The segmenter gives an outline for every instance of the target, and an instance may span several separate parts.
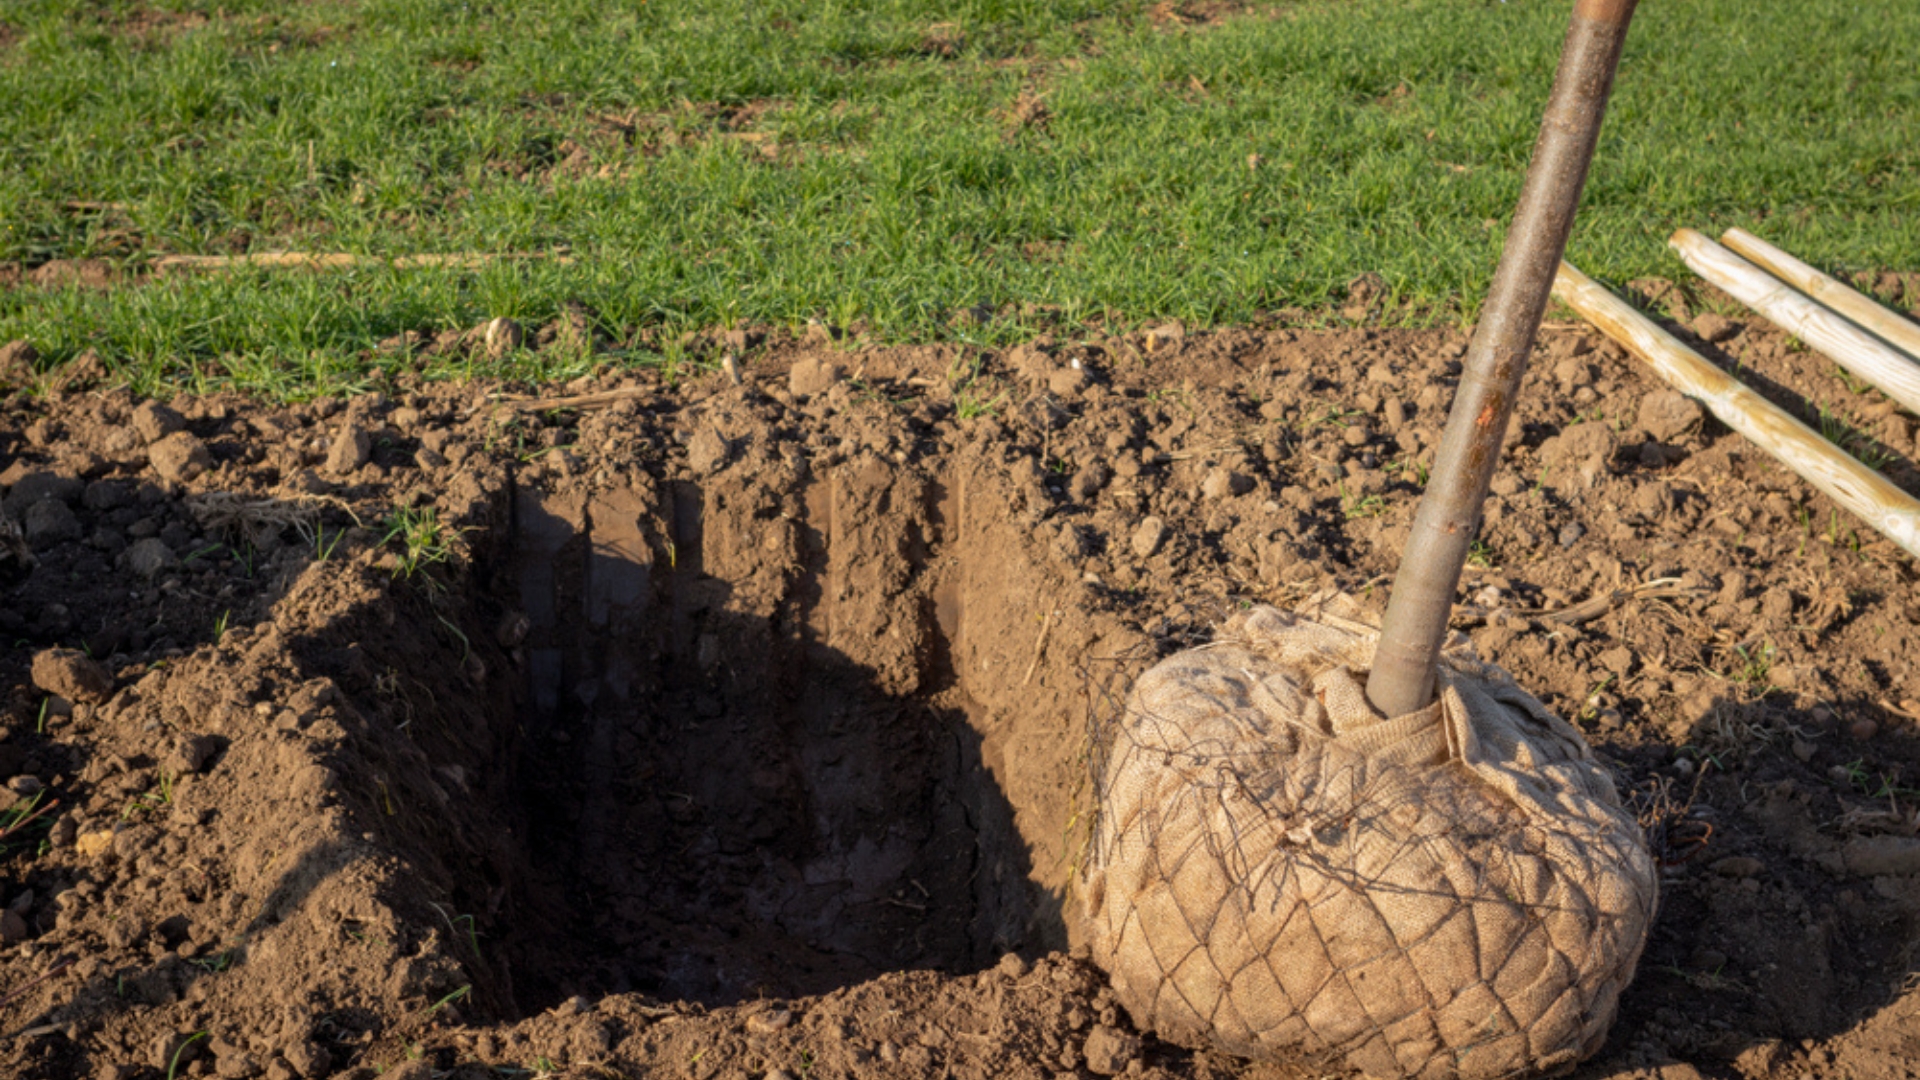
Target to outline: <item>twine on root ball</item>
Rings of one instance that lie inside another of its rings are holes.
[[[1657,901],[1657,872],[1641,831],[1579,733],[1456,639],[1441,656],[1438,700],[1423,710],[1389,720],[1370,709],[1363,688],[1378,634],[1346,597],[1330,596],[1295,614],[1261,606],[1228,619],[1212,644],[1171,656],[1137,679],[1120,718],[1095,735],[1098,813],[1084,888],[1094,958],[1137,1023],[1178,1045],[1215,1047],[1243,1057],[1334,1062],[1380,1077],[1493,1078],[1566,1068],[1599,1049],[1642,949]]]

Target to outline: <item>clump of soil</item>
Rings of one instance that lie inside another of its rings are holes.
[[[0,507],[18,535],[0,544],[1,656],[0,1061],[18,1077],[574,1075],[827,1076],[1276,1075],[1142,1038],[1083,957],[1073,880],[1086,835],[1088,729],[1143,664],[1197,639],[1234,606],[1340,586],[1372,602],[1397,561],[1465,342],[1444,331],[1165,333],[1029,344],[1003,354],[950,345],[845,351],[782,338],[743,361],[745,385],[614,371],[566,388],[571,407],[524,407],[511,386],[423,384],[283,408],[227,396],[144,403],[87,377],[0,405]],[[1566,328],[1543,336],[1458,620],[1480,650],[1586,731],[1636,797],[1669,875],[1654,940],[1594,1073],[1899,1075],[1920,999],[1906,990],[1920,893],[1920,819],[1913,818],[1915,599],[1908,562],[1593,336]],[[1823,401],[1914,491],[1910,420],[1845,386],[1775,332],[1722,319],[1699,338],[1803,413]]]

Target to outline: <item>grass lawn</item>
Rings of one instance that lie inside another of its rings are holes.
[[[1179,318],[1198,326],[1246,321],[1271,308],[1324,309],[1364,270],[1382,275],[1406,319],[1470,319],[1491,274],[1545,98],[1570,3],[1539,0],[1327,0],[1182,9],[1090,0],[617,0],[86,3],[2,0],[0,36],[0,261],[105,258],[137,271],[161,255],[297,249],[363,253],[562,252],[571,257],[484,267],[169,275],[134,288],[0,288],[0,341],[27,337],[52,361],[91,347],[143,385],[233,383],[288,396],[348,388],[395,358],[368,355],[373,342],[404,329],[463,327],[498,314],[538,323],[581,301],[645,363],[686,329],[734,323],[860,323],[876,338],[1013,340],[1043,325]],[[1604,280],[1685,273],[1663,247],[1672,228],[1745,226],[1829,269],[1920,268],[1920,5],[1910,0],[1646,0],[1635,25],[1569,257]],[[584,360],[541,354],[507,362],[522,375],[567,375]],[[978,325],[951,316],[981,303],[1007,314]]]

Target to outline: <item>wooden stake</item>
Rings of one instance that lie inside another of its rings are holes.
[[[1564,261],[1555,280],[1555,295],[1652,368],[1656,374],[1680,392],[1699,401],[1725,423],[1910,554],[1920,557],[1920,503],[1878,472],[1866,467],[1779,408],[1685,346],[1635,309]]]
[[[581,409],[608,406],[624,400],[643,398],[659,393],[656,387],[638,386],[564,397],[504,399],[497,399],[499,404],[507,408],[522,412],[531,412],[561,409]]]
[[[1896,347],[1920,363],[1920,325],[1883,306],[1872,299],[1752,234],[1736,227],[1723,233],[1721,243],[1817,301],[1827,306]]]
[[[317,269],[338,269],[390,267],[399,269],[440,267],[477,268],[496,261],[508,261],[550,259],[564,265],[572,261],[569,256],[550,256],[544,253],[498,253],[425,254],[389,257],[317,252],[260,252],[230,256],[169,255],[155,259],[152,265],[156,271],[183,270],[223,270],[242,267]]]
[[[1786,285],[1693,229],[1682,229],[1675,232],[1668,243],[1696,273],[1871,384],[1911,411],[1920,412],[1920,364]]]

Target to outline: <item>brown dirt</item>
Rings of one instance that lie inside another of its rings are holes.
[[[147,404],[108,387],[101,364],[0,404],[0,488],[36,562],[0,544],[1,799],[19,819],[0,862],[0,1072],[21,1078],[211,1076],[1075,1076],[1114,1071],[1169,1077],[1289,1075],[1135,1037],[1081,948],[1071,879],[1085,831],[1086,735],[1127,675],[1249,600],[1285,603],[1330,583],[1377,602],[1399,552],[1465,341],[1451,331],[1177,331],[987,352],[952,345],[835,351],[779,336],[746,360],[747,387],[616,372],[551,392],[627,391],[601,407],[516,413],[481,385],[400,385],[356,400],[275,407],[226,396]],[[1592,1076],[1908,1076],[1920,1013],[1911,982],[1920,911],[1915,593],[1911,563],[1582,329],[1544,335],[1460,614],[1478,649],[1583,728],[1645,807],[1668,873],[1656,934]],[[1772,330],[1701,314],[1702,347],[1796,410],[1826,401],[1917,491],[1913,426]],[[410,565],[386,524],[401,507],[439,522]]]

